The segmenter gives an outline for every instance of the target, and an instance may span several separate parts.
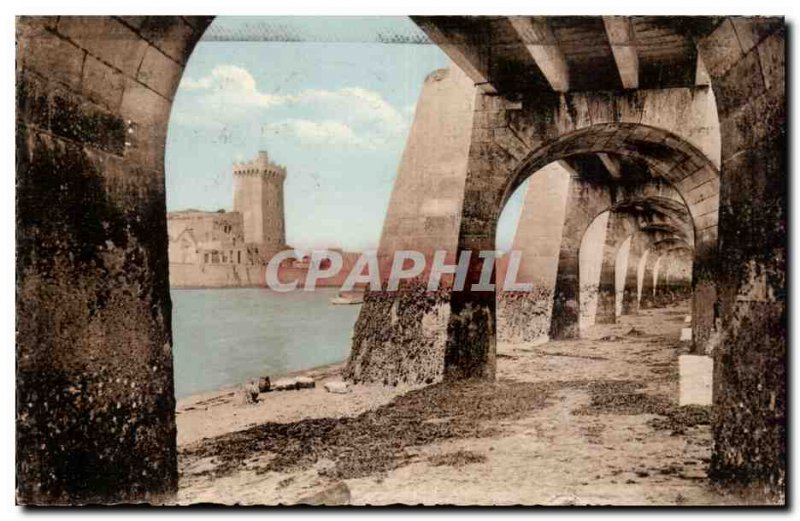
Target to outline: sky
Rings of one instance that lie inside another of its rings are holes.
[[[253,159],[259,150],[266,150],[273,161],[286,166],[285,201],[287,243],[299,249],[339,247],[353,252],[377,248],[393,184],[416,104],[425,77],[434,70],[450,66],[448,58],[437,46],[425,43],[425,36],[407,17],[217,17],[189,58],[173,104],[166,150],[167,205],[169,211],[193,208],[205,210],[232,209],[233,180],[231,170],[233,162]],[[518,218],[521,190],[505,209],[498,232],[498,246],[510,245]]]

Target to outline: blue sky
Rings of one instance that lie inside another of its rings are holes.
[[[349,250],[376,248],[416,101],[426,75],[451,63],[436,45],[413,43],[380,43],[387,40],[418,41],[425,38],[416,26],[406,17],[221,17],[216,19],[190,57],[173,105],[166,155],[167,202],[169,211],[191,208],[211,210],[232,208],[232,162],[251,159],[259,149],[266,149],[273,160],[289,168],[285,188],[287,242],[298,248],[339,246]],[[512,201],[504,214],[498,244],[510,243],[520,201]]]

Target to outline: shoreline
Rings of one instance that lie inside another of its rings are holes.
[[[179,451],[207,439],[245,430],[268,423],[292,423],[309,419],[353,417],[388,403],[397,397],[420,386],[386,387],[380,384],[352,385],[348,387],[348,392],[343,394],[332,393],[324,390],[324,384],[329,381],[342,381],[340,374],[346,362],[338,362],[304,370],[291,372],[274,378],[305,376],[314,377],[315,387],[311,388],[260,393],[256,404],[243,404],[238,392],[242,385],[228,386],[212,391],[197,393],[176,401],[177,444]]]
[[[228,289],[265,289],[276,293],[280,293],[271,289],[268,285],[264,284],[265,285],[240,285],[218,286],[170,286],[169,290],[205,290]],[[332,284],[328,285],[320,283],[317,283],[315,287],[322,289],[335,289],[341,286],[338,284]],[[303,286],[298,285],[295,291],[300,291],[305,290]]]
[[[711,443],[710,408],[679,406],[679,358],[688,348],[678,340],[689,305],[655,310],[621,318],[620,323],[595,325],[582,339],[554,341],[535,347],[528,343],[498,343],[497,380],[392,388],[381,385],[352,385],[348,394],[332,394],[321,388],[325,377],[336,375],[341,363],[304,372],[318,377],[316,388],[262,394],[256,404],[245,405],[229,396],[177,415],[180,483],[176,504],[197,503],[267,505],[310,503],[364,505],[416,504],[485,505],[721,505],[741,503],[742,497],[718,492],[707,479]]]
[[[176,406],[176,410],[207,401],[229,396],[235,396],[236,392],[241,389],[243,385],[258,377],[253,377],[238,383],[226,385],[212,390],[196,392],[186,396],[175,398]],[[281,374],[263,376],[269,376],[271,382],[284,378],[290,378],[302,376],[311,376],[316,382],[323,378],[327,379],[334,375],[339,376],[339,372],[343,369],[347,361],[346,359],[341,361],[289,372]]]

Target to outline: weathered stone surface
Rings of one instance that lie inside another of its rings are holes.
[[[128,122],[145,123],[120,108],[122,98],[133,77],[148,44],[135,33],[109,18],[28,18],[18,20],[17,100],[17,294],[17,502],[27,504],[160,501],[173,492],[177,484],[171,344],[163,173],[163,148],[170,103],[141,105],[137,110],[146,115],[147,132],[136,136],[138,146],[161,151],[160,155],[145,163],[127,147]],[[188,49],[194,45],[194,37],[185,43]]]
[[[473,126],[473,117],[476,102],[476,88],[459,69],[437,70],[427,77],[417,105],[415,116],[403,155],[384,224],[379,250],[380,256],[390,259],[395,251],[416,250],[426,254],[429,266],[434,250],[456,251],[462,214],[469,148]],[[380,292],[367,292],[355,329],[351,353],[345,372],[346,378],[356,381],[375,381],[389,384],[434,382],[442,379],[447,322],[450,310],[446,293],[426,292],[422,283],[421,287],[410,286],[398,293]],[[384,280],[388,277],[388,270],[381,269]]]
[[[505,341],[541,342],[548,340],[553,307],[553,299],[558,269],[558,265],[571,179],[570,172],[558,163],[552,163],[532,176],[529,182],[511,251],[520,254],[520,264],[514,281],[521,284],[532,284],[533,291],[502,291],[505,279],[504,258],[498,262],[498,298],[497,317],[498,340]]]
[[[449,315],[449,297],[446,291],[428,292],[422,284],[406,286],[397,292],[368,291],[364,298],[364,306],[355,325],[351,354],[343,374],[346,379],[355,382],[379,382],[389,386],[403,383],[433,383],[442,379],[444,371],[445,344],[447,335],[447,319]]]
[[[727,67],[709,69],[720,108],[721,127],[726,130],[722,144],[722,182],[720,198],[718,295],[722,340],[715,348],[714,405],[713,425],[716,449],[712,458],[710,474],[717,479],[761,486],[766,492],[780,497],[785,494],[786,452],[785,402],[786,398],[786,232],[787,198],[785,152],[785,71],[783,67],[785,31],[782,18],[753,20],[755,32],[739,31],[747,53],[728,39],[722,43],[715,35],[735,25],[742,27],[745,20],[726,20],[709,39],[702,39],[699,47],[704,59],[713,51],[715,58],[724,56]],[[737,116],[751,110],[756,104],[771,107],[764,121],[771,130],[758,129],[759,122],[749,125],[731,123]]]
[[[585,258],[583,268],[579,257],[583,239],[593,221],[610,207],[612,203],[608,188],[596,185],[582,180],[574,175],[570,183],[570,191],[561,245],[551,321],[550,337],[554,339],[578,338],[583,300],[581,300],[582,284],[589,288],[583,279],[587,274],[584,270],[588,265],[589,257]],[[602,225],[603,241],[605,232],[605,224]]]

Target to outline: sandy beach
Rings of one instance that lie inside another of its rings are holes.
[[[705,476],[711,452],[710,409],[704,406],[678,407],[678,356],[688,350],[678,339],[689,307],[685,304],[623,317],[618,324],[593,326],[580,340],[551,342],[542,345],[498,344],[497,381],[439,384],[417,389],[354,385],[350,394],[330,394],[323,389],[324,382],[339,379],[339,364],[304,372],[318,383],[314,389],[262,393],[257,404],[242,405],[233,388],[181,399],[177,410],[180,480],[178,503],[269,504],[346,504],[361,505],[412,504],[555,505],[708,505],[741,503],[741,497],[716,491]]]

